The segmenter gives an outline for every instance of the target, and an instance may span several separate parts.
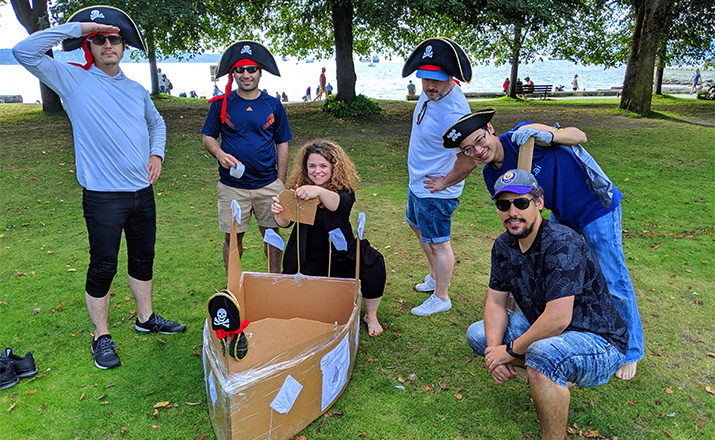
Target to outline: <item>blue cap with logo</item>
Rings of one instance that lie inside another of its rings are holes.
[[[522,195],[529,193],[531,190],[540,188],[540,187],[535,177],[529,171],[518,169],[512,169],[503,174],[495,183],[494,188],[495,192],[491,199],[495,199],[501,192],[510,192]]]

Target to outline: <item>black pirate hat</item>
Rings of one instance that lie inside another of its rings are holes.
[[[471,81],[472,75],[472,71],[470,61],[463,49],[455,42],[445,37],[437,37],[428,39],[419,44],[407,60],[402,71],[402,77],[406,77],[418,69],[418,77],[423,78],[429,78],[441,80],[446,79],[450,75],[461,81],[467,82]]]
[[[248,40],[242,40],[233,44],[224,52],[219,61],[214,78],[215,80],[231,72],[237,63],[243,60],[251,61],[262,69],[276,76],[281,76],[274,58],[268,49],[259,43]]]
[[[463,140],[477,130],[485,127],[491,120],[495,113],[495,109],[484,109],[473,113],[468,114],[459,119],[457,122],[447,129],[443,136],[444,146],[446,148],[458,148]]]
[[[74,13],[68,20],[68,22],[92,22],[115,26],[120,29],[119,34],[123,37],[127,44],[146,52],[147,50],[146,44],[141,34],[133,20],[123,11],[115,7],[99,5],[82,9]],[[69,51],[81,48],[87,36],[77,38],[72,38],[63,40],[62,45],[64,51]]]
[[[242,360],[246,356],[248,349],[248,344],[247,339],[243,331],[249,323],[245,320],[241,320],[240,308],[237,301],[231,292],[227,290],[224,290],[215,294],[209,298],[207,305],[211,328],[215,332],[217,337],[220,341],[225,355],[226,345],[229,349],[229,355],[238,360]]]

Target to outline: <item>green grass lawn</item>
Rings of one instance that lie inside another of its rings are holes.
[[[0,348],[11,347],[18,354],[33,350],[40,374],[0,393],[0,439],[216,439],[209,416],[201,356],[202,334],[206,299],[227,284],[221,254],[223,235],[218,229],[215,191],[217,162],[203,148],[200,132],[209,105],[196,99],[158,100],[157,105],[168,125],[168,141],[161,179],[155,185],[158,216],[154,287],[155,311],[188,325],[186,334],[145,336],[134,333],[135,304],[126,279],[126,256],[120,251],[119,272],[111,288],[110,327],[124,366],[107,372],[95,368],[90,352],[91,328],[83,293],[88,259],[88,245],[81,205],[81,189],[75,177],[71,130],[66,116],[45,116],[37,105],[0,105]],[[589,136],[586,146],[623,193],[624,246],[644,325],[646,349],[635,380],[571,391],[570,438],[665,439],[715,439],[715,208],[715,102],[655,98],[652,118],[639,118],[617,112],[615,100],[536,101],[520,102],[507,99],[472,103],[472,108],[495,107],[494,127],[501,133],[523,120],[580,127]],[[427,261],[404,218],[407,180],[406,160],[413,102],[380,102],[386,112],[380,117],[338,121],[321,112],[317,103],[287,105],[294,140],[289,144],[293,155],[304,142],[318,137],[336,140],[355,160],[362,180],[353,214],[367,213],[366,237],[384,254],[389,277],[378,317],[388,327],[381,337],[369,338],[363,325],[351,382],[331,409],[302,432],[308,439],[538,439],[540,432],[527,385],[514,381],[504,385],[495,384],[464,341],[470,323],[482,319],[493,239],[503,231],[478,169],[469,177],[453,220],[452,243],[457,261],[450,290],[454,308],[432,317],[415,317],[408,312],[427,297],[411,288],[428,272]],[[266,272],[259,231],[253,224],[244,241],[243,270]],[[154,404],[168,401],[172,407],[155,410]]]

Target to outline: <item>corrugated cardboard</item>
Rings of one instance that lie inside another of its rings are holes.
[[[289,439],[326,411],[345,389],[351,375],[357,349],[360,308],[359,280],[320,277],[242,272],[236,244],[234,219],[229,258],[229,289],[239,301],[242,319],[251,321],[245,331],[249,347],[246,357],[240,361],[223,355],[220,343],[211,329],[208,320],[204,328],[203,357],[210,416],[218,439]],[[282,414],[270,407],[289,375],[302,386],[289,411]]]

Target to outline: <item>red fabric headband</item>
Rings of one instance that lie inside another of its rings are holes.
[[[84,52],[85,59],[86,63],[82,65],[78,63],[70,62],[69,64],[73,65],[78,66],[85,70],[88,70],[94,61],[89,45],[90,44],[88,40],[92,37],[99,34],[119,34],[119,32],[96,32],[88,35],[83,42],[81,47]]]
[[[210,103],[212,103],[218,100],[223,99],[221,114],[221,124],[225,123],[226,111],[227,99],[232,89],[233,80],[234,78],[232,73],[234,68],[240,66],[256,66],[260,68],[263,67],[249,59],[244,58],[238,61],[233,65],[229,71],[228,81],[223,94],[212,98],[207,101]]]

